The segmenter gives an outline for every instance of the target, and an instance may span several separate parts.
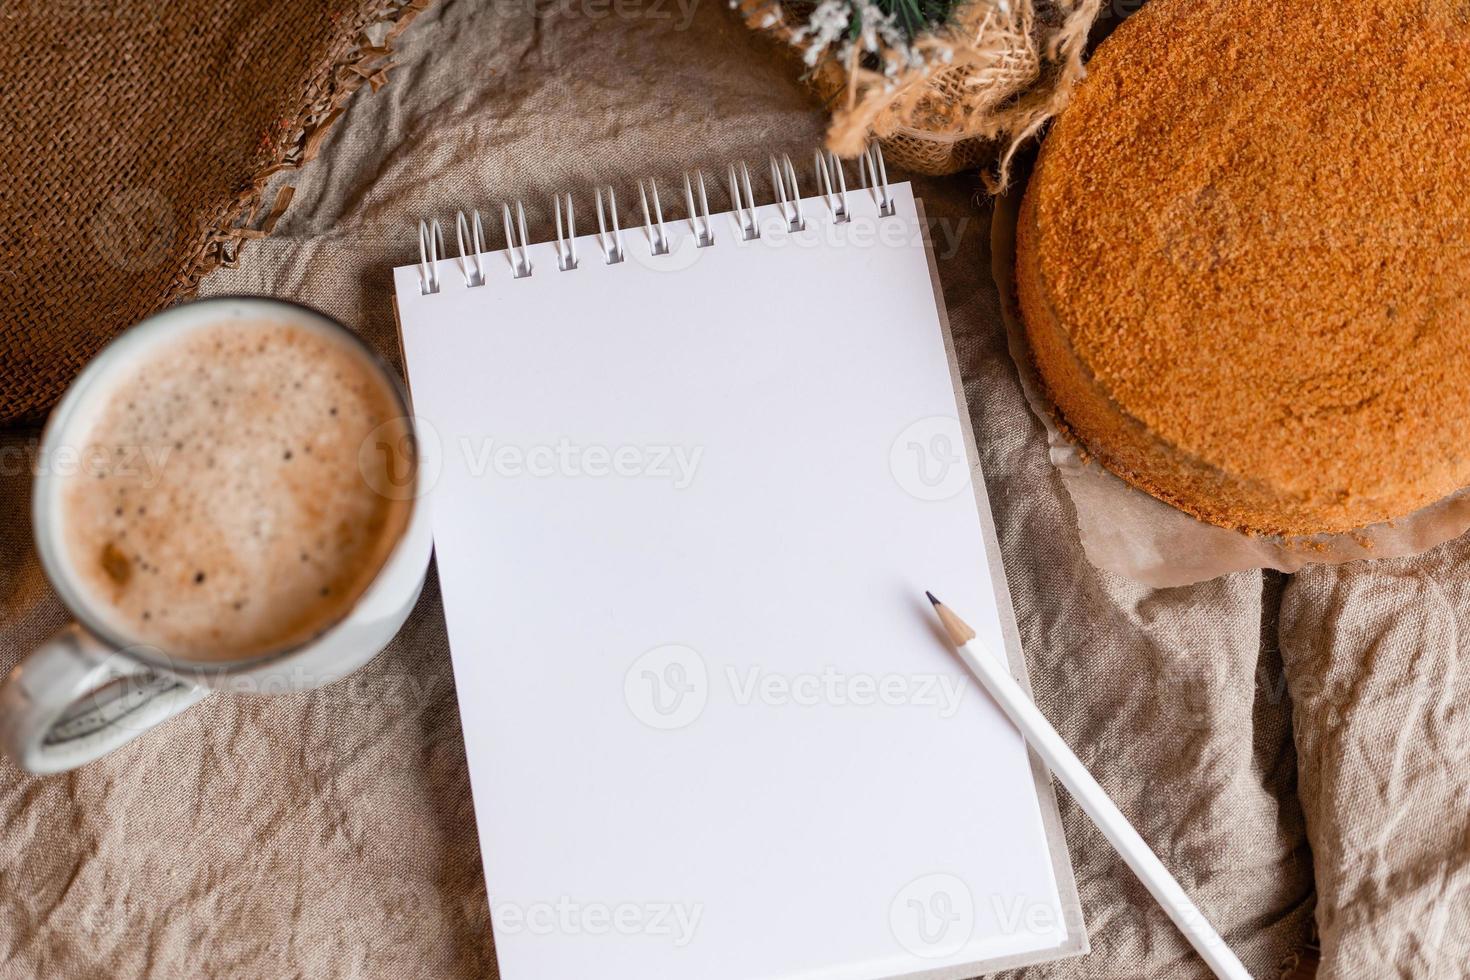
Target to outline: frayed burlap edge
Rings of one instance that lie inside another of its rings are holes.
[[[995,170],[984,175],[993,193],[1006,188],[1012,156],[1064,107],[1084,73],[1083,58],[1090,30],[1100,12],[1101,0],[977,0],[959,9],[950,23],[912,42],[924,65],[910,68],[901,53],[885,50],[877,53],[879,63],[894,66],[891,74],[860,65],[855,54],[845,62],[828,53],[817,59],[808,78],[832,111],[826,145],[841,157],[856,156],[870,137],[881,140],[888,159],[904,169],[927,174],[950,173],[994,162]],[[736,0],[735,7],[749,27],[775,36],[805,55],[808,51],[800,28],[812,5],[804,0]]]
[[[194,295],[203,277],[218,267],[234,267],[245,242],[269,235],[290,203],[295,188],[282,187],[269,210],[262,215],[264,193],[269,179],[280,171],[300,168],[316,157],[332,124],[345,112],[348,100],[366,82],[374,93],[387,84],[395,40],[434,0],[384,0],[357,13],[357,21],[323,57],[320,68],[308,81],[294,116],[281,118],[275,127],[261,136],[262,161],[230,200],[201,223],[207,230],[162,297],[159,309]]]

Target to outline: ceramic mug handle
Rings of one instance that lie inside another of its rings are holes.
[[[30,772],[44,774],[66,770],[97,759],[201,700],[209,689],[144,666],[74,624],[60,631],[18,664],[0,688],[0,748]]]

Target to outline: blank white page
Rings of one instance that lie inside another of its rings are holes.
[[[971,976],[982,964],[1027,962],[1086,947],[1079,923],[1064,916],[1060,894],[1075,894],[1063,856],[1061,888],[1043,808],[1053,808],[1020,738],[946,644],[923,592],[933,589],[1006,658],[999,597],[966,451],[969,428],[957,397],[916,203],[907,183],[893,187],[896,216],[880,217],[872,191],[850,192],[851,222],[837,225],[822,198],[805,200],[806,231],[789,232],[777,206],[758,208],[762,237],[742,242],[734,215],[715,215],[713,245],[698,249],[688,220],[667,221],[671,254],[654,258],[642,224],[624,230],[625,262],[608,264],[594,234],[577,239],[578,268],[560,271],[553,243],[530,246],[531,276],[514,279],[506,252],[484,255],[486,284],[468,287],[461,261],[438,262],[439,292],[424,296],[417,264],[395,270],[403,345],[424,446],[437,556],[501,974],[507,980],[596,977],[602,980]]]

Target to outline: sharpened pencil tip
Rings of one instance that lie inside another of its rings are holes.
[[[925,593],[931,602],[939,619],[948,635],[956,646],[962,646],[976,636],[974,630],[965,623],[948,607],[944,605],[930,592]]]

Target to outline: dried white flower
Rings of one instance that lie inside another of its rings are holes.
[[[894,79],[902,70],[923,67],[926,63],[924,56],[916,50],[893,14],[886,13],[872,0],[823,0],[813,10],[806,23],[793,32],[792,41],[804,50],[804,62],[813,67],[828,53],[840,61],[850,61],[855,51],[879,56],[884,76]],[[945,61],[952,57],[952,50],[943,53]]]
[[[806,24],[795,31],[792,36],[795,43],[805,46],[805,62],[810,66],[815,65],[826,51],[837,41],[847,36],[852,13],[852,7],[843,0],[823,0],[813,11]]]

